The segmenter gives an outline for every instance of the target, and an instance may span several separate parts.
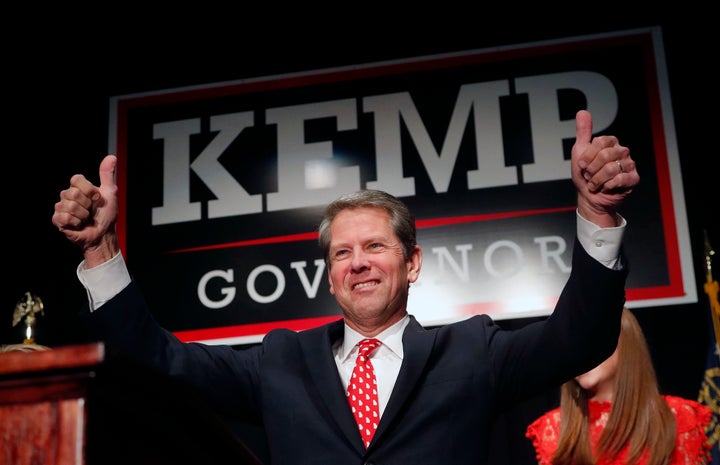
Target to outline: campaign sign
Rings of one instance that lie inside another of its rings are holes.
[[[497,319],[549,315],[568,277],[576,231],[576,193],[570,175],[570,150],[575,138],[575,113],[582,108],[592,112],[595,134],[615,134],[630,149],[643,181],[620,211],[630,222],[624,241],[633,270],[627,284],[628,306],[659,306],[697,301],[667,73],[659,27],[619,32],[310,71],[112,97],[109,149],[119,157],[118,179],[121,202],[119,225],[122,250],[158,321],[185,341],[238,344],[258,342],[272,327],[300,330],[340,318],[342,312],[329,291],[326,265],[317,244],[317,230],[325,205],[342,194],[363,188],[382,189],[404,200],[415,214],[424,259],[419,281],[410,287],[409,312],[426,326],[438,326],[484,312]]]

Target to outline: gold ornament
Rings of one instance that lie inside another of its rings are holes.
[[[26,336],[23,344],[33,344],[35,343],[33,330],[36,322],[36,314],[44,315],[43,304],[39,296],[34,295],[29,292],[25,292],[24,298],[19,300],[15,308],[13,316],[13,326],[16,326],[23,318],[26,326]]]

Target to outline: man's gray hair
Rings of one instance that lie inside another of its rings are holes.
[[[324,217],[318,228],[318,241],[326,263],[329,267],[329,258],[331,237],[330,230],[331,223],[341,211],[369,207],[383,209],[389,214],[391,227],[401,243],[405,259],[409,258],[417,244],[415,218],[404,203],[397,198],[383,191],[377,190],[365,189],[344,195],[332,202],[326,208]]]

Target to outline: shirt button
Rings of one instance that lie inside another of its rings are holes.
[[[598,247],[602,247],[604,245],[604,241],[600,240],[596,240],[595,242],[595,246]]]

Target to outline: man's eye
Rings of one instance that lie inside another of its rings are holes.
[[[375,249],[381,248],[382,246],[382,244],[378,243],[372,243],[370,246],[370,248]]]

